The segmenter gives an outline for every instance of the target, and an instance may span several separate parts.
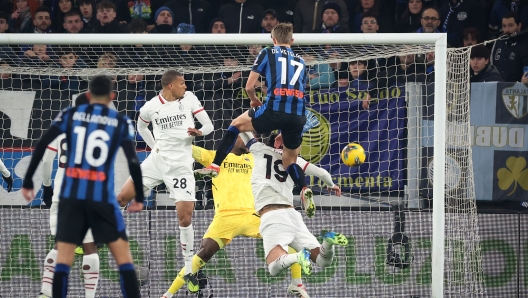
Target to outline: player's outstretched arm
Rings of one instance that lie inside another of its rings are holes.
[[[154,149],[155,144],[155,140],[151,132],[148,128],[149,123],[144,121],[141,117],[137,122],[137,130],[139,134],[150,148]]]
[[[22,194],[29,203],[35,197],[33,187],[34,189],[32,178],[45,152],[48,145],[58,136],[62,133],[61,129],[57,125],[52,125],[42,137],[37,144],[34,151],[23,182]]]
[[[143,206],[144,196],[142,178],[142,174],[139,160],[136,153],[134,144],[132,140],[126,140],[121,143],[121,147],[122,147],[128,162],[128,165],[131,177],[134,183],[136,194],[135,199],[127,209],[130,212],[137,212],[142,210]]]
[[[42,168],[43,190],[43,200],[46,206],[50,207],[52,202],[53,193],[53,189],[51,185],[51,178],[53,167],[53,162],[57,153],[56,149],[54,150],[49,147],[46,150],[42,159]]]
[[[12,188],[13,180],[12,176],[5,165],[4,164],[2,160],[0,158],[0,172],[2,175],[3,180],[7,183],[8,187],[8,192],[10,192]]]
[[[242,132],[244,133],[240,133],[239,135],[244,143],[248,149],[249,150],[251,151],[251,145],[257,142],[257,141],[254,137],[253,133],[249,132]]]
[[[310,163],[308,163],[302,159],[298,158],[298,164],[301,166],[305,166],[304,170],[306,174],[311,175],[317,176],[319,178],[323,180],[328,187],[329,190],[333,190],[335,191],[337,196],[341,196],[341,191],[338,185],[334,184],[332,180],[332,178],[329,172],[322,168],[316,166]],[[299,164],[300,159],[303,161],[303,165]]]

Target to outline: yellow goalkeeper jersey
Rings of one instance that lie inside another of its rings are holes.
[[[230,152],[220,166],[220,172],[218,176],[212,179],[213,184],[212,189],[215,208],[215,212],[224,211],[254,210],[254,200],[252,192],[251,180],[252,172],[254,165],[254,160],[252,154],[236,155]],[[214,150],[209,150],[193,145],[192,155],[195,160],[204,166],[208,166],[212,163],[216,153]]]

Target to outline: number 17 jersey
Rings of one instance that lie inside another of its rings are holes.
[[[114,164],[117,151],[124,141],[133,141],[135,134],[133,124],[129,118],[101,104],[85,104],[67,110],[58,115],[53,124],[66,134],[67,149],[64,177],[60,194],[60,200],[67,199],[86,200],[116,204],[114,189]]]
[[[305,86],[307,78],[307,70],[303,58],[299,55],[294,53],[290,47],[280,46],[275,46],[262,49],[255,61],[251,70],[260,74],[265,77],[267,88],[267,97],[264,104],[266,108],[285,113],[302,116],[305,114],[305,103],[304,98]]]

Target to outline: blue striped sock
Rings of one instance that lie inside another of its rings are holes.
[[[68,285],[68,279],[70,271],[70,266],[69,266],[65,264],[56,264],[55,269],[52,288],[53,297],[61,298],[65,298],[67,297]]]
[[[120,278],[121,290],[123,294],[124,298],[139,298],[140,296],[139,286],[134,266],[130,263],[126,263],[119,266]]]

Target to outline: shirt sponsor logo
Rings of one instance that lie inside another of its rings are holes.
[[[275,88],[273,92],[275,96],[291,96],[299,98],[304,98],[304,94],[302,91],[294,89],[282,88]]]
[[[72,168],[70,167],[66,169],[66,176],[73,178],[86,180],[97,181],[105,181],[106,179],[106,175],[105,173],[100,171],[88,170],[77,168]]]
[[[183,125],[183,120],[187,120],[186,114],[181,114],[177,115],[168,116],[160,118],[155,118],[154,120],[156,124],[157,125],[163,130],[172,128]]]

